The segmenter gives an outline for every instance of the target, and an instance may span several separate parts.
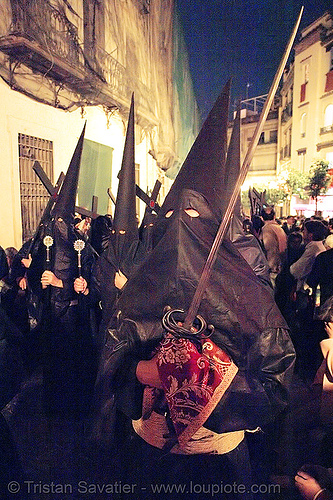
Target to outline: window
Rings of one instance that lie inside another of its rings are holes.
[[[300,131],[301,137],[305,137],[306,133],[306,127],[307,117],[306,113],[304,113],[301,115],[300,124]]]
[[[329,169],[333,169],[333,152],[328,152],[330,153],[326,153],[326,160],[329,164]]]
[[[305,165],[306,153],[306,149],[301,149],[303,150],[298,150],[298,168],[299,172],[304,173],[305,173]]]
[[[309,62],[305,63],[304,63],[302,67],[302,80],[304,84],[308,83],[309,79]]]
[[[41,182],[32,168],[35,161],[39,162],[49,179],[53,182],[53,145],[52,141],[47,140],[19,133],[18,138],[19,162],[20,186],[21,211],[22,221],[22,238],[24,242],[33,235],[37,228],[40,219],[49,199],[49,195]]]
[[[329,92],[333,90],[333,69],[331,69],[326,75],[325,92]]]
[[[329,57],[329,65],[328,69],[329,69],[328,73],[326,73],[326,77],[325,90],[323,91],[328,92],[333,91],[333,46],[330,50]]]
[[[307,63],[303,63],[301,70],[302,72],[302,82],[300,92],[300,102],[304,102],[306,98],[306,87],[309,80],[309,62],[305,62]]]
[[[300,96],[300,102],[304,102],[306,98],[306,87],[307,83],[303,83],[302,85],[301,83]]]
[[[324,126],[327,127],[331,127],[333,124],[333,104],[329,104],[326,108],[325,110],[324,121]]]
[[[282,157],[285,158],[289,158],[291,154],[291,127],[289,127],[287,131],[284,133],[283,138],[283,146]]]
[[[292,104],[293,96],[293,87],[291,87],[288,92],[288,102],[291,102]]]
[[[262,132],[259,138],[258,144],[264,144],[265,142],[265,137],[264,132]]]
[[[277,130],[273,130],[271,131],[270,132],[270,143],[277,143]]]

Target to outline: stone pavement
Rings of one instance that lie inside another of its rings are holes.
[[[87,419],[76,421],[72,419],[58,418],[47,419],[41,406],[42,378],[41,374],[35,374],[23,384],[22,390],[2,412],[10,427],[24,472],[24,477],[17,478],[17,484],[11,485],[13,492],[8,492],[7,499],[18,500],[84,500],[97,499],[140,498],[125,490],[125,485],[120,483],[118,473],[121,466],[119,462],[117,445],[108,445],[108,438],[100,442],[91,438],[91,422]],[[254,480],[258,485],[260,481],[280,486],[280,495],[275,487],[275,493],[258,495],[254,499],[298,500],[300,498],[293,485],[293,477],[298,467],[306,462],[317,463],[322,460],[320,444],[324,437],[323,430],[317,426],[315,408],[312,404],[310,386],[295,377],[292,389],[292,411],[280,427],[266,430],[266,435],[262,433],[248,437],[254,470]],[[208,499],[209,496],[196,494],[192,497],[198,499]],[[16,493],[15,488],[21,490]]]

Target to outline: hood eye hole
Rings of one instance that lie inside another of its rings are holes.
[[[165,218],[170,218],[173,214],[174,210],[170,210],[166,213]]]
[[[119,234],[123,234],[122,235],[126,233],[126,231],[124,230],[119,230]]]
[[[189,208],[184,210],[187,215],[193,218],[199,217],[200,215],[198,211],[192,208]]]

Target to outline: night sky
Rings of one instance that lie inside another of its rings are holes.
[[[272,81],[301,8],[304,4],[304,12],[296,40],[300,37],[300,31],[332,7],[333,0],[263,0],[177,0],[178,9],[183,27],[185,39],[187,46],[194,89],[202,118],[206,117],[227,80],[232,77],[232,94],[231,105],[238,99],[250,98],[268,93]]]

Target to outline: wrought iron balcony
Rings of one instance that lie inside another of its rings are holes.
[[[333,132],[333,124],[331,125],[330,125],[320,128],[320,134],[324,134],[328,133]]]
[[[130,100],[132,91],[136,91],[136,103],[153,115],[153,102],[148,88],[138,80],[130,81],[126,68],[104,50],[96,45],[89,51],[89,55],[85,52],[83,43],[79,38],[79,27],[83,21],[78,18],[78,26],[74,25],[61,11],[43,0],[30,0],[24,3],[17,0],[11,0],[12,8],[12,20],[10,32],[4,36],[0,37],[0,50],[10,56],[10,62],[19,62],[30,68],[33,72],[38,73],[54,81],[59,85],[66,85],[68,89],[82,96],[84,100],[90,101],[95,104],[101,104],[108,105],[113,102],[123,105]],[[82,25],[80,31],[84,32]]]
[[[129,80],[129,77],[126,68],[108,53],[100,47],[96,46],[95,55],[103,77],[108,85],[109,90],[119,96],[125,97],[129,100],[133,91],[136,91],[135,100],[137,106],[141,106],[153,114],[153,102],[151,93],[148,88],[148,87],[138,80],[134,82]]]
[[[76,26],[69,22],[67,18],[49,4],[40,0],[33,0],[28,3],[12,2],[12,23],[10,33],[0,38],[0,50],[10,56],[12,60],[22,62],[33,70],[50,77],[59,82],[66,82],[69,78],[82,79],[84,72],[84,57],[78,41],[78,31]]]

